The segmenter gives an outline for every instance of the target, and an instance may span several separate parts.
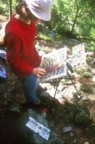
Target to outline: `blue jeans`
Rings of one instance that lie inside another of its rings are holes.
[[[37,95],[36,91],[37,93],[38,84],[38,80],[36,79],[38,79],[36,75],[32,74],[30,75],[28,75],[22,78],[20,78],[20,80],[22,83],[23,91],[27,101],[29,102],[33,102],[37,99]]]

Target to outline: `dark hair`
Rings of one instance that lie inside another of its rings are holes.
[[[17,4],[16,9],[16,13],[19,14],[19,15],[24,17],[24,13],[23,15],[21,7],[24,5],[27,13],[28,13],[28,17],[31,18],[35,18],[35,17],[31,12],[27,6],[26,2],[24,0],[22,1],[21,2]]]
[[[24,5],[25,5],[27,4],[23,1],[22,1],[16,5],[16,13],[20,15],[22,15],[21,7]]]

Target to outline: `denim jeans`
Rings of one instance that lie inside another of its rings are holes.
[[[27,101],[30,102],[34,102],[37,98],[37,92],[38,84],[38,80],[36,79],[38,79],[36,75],[32,74],[30,75],[28,75],[22,78],[20,78],[20,80],[22,83],[23,91]]]

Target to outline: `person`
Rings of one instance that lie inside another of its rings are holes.
[[[10,66],[12,70],[15,74],[20,80],[22,84],[23,88],[24,94],[28,103],[36,105],[39,105],[41,102],[37,95],[38,79],[38,78],[42,76],[46,73],[45,69],[44,69],[40,67],[41,59],[41,58],[36,50],[35,45],[35,39],[37,35],[37,29],[36,31],[37,25],[37,23],[40,21],[49,21],[51,18],[51,14],[52,0],[23,0],[23,1],[19,3],[16,7],[16,13],[12,16],[10,20],[7,24],[5,30],[5,40],[7,36],[8,37],[6,43],[7,50],[6,51],[7,55],[7,59]]]

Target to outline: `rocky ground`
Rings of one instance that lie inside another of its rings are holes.
[[[94,81],[95,83],[94,77],[94,73],[93,76],[93,92],[86,91],[86,92],[81,91],[80,88],[81,83],[76,79],[75,81],[73,78],[74,84],[73,86],[71,79],[64,79],[60,80],[60,84],[58,86],[58,91],[57,91],[54,99],[55,88],[54,90],[54,88],[56,81],[53,83],[41,83],[41,84],[43,88],[47,87],[47,93],[50,95],[47,97],[41,97],[48,110],[47,113],[47,119],[49,126],[50,129],[60,136],[60,139],[64,142],[68,144],[94,144],[95,142],[94,131],[95,133],[95,120],[94,122],[95,116],[95,110],[94,112],[95,106],[95,95],[94,86],[95,88]],[[8,80],[0,84],[0,124],[1,134],[2,140],[1,138],[1,143],[7,143],[6,140],[10,143],[14,143],[14,138],[13,138],[15,134],[12,134],[12,131],[17,134],[17,132],[13,126],[10,125],[14,125],[14,118],[18,118],[19,113],[19,105],[21,108],[21,103],[24,103],[25,101],[21,87],[20,83],[17,79],[7,67],[8,71]],[[52,51],[52,46],[50,47],[50,41],[46,44],[49,45],[49,46],[45,47],[45,51],[49,49],[49,47]],[[22,116],[24,112],[22,109],[20,112],[20,116]],[[18,126],[18,119],[17,119],[17,123],[15,120],[15,124],[17,128]],[[19,137],[20,140],[19,132],[16,139]],[[53,47],[56,42],[54,42],[54,45],[52,42]],[[43,42],[43,46],[44,44],[46,42]],[[76,90],[77,87],[78,93]],[[15,142],[18,143],[18,141]]]
[[[41,83],[42,87],[47,87],[47,91],[46,92],[50,95],[46,97],[42,96],[40,96],[40,97],[47,108],[47,111],[46,118],[50,129],[57,134],[60,138],[61,142],[64,142],[64,144],[95,144],[95,109],[95,74],[93,73],[92,72],[93,76],[92,83],[93,83],[91,87],[93,91],[89,91],[87,88],[85,92],[84,93],[81,89],[81,82],[76,78],[77,79],[72,79],[74,81],[73,85],[70,79],[70,78],[65,79],[65,78],[61,79],[59,84],[58,87],[58,91],[56,92],[55,99],[54,96],[55,90],[54,88],[56,82],[57,84],[57,80],[51,83]],[[25,100],[21,86],[20,82],[17,79],[12,73],[8,67],[9,66],[5,64],[7,71],[8,77],[7,81],[1,82],[0,83],[0,142],[1,144],[6,143],[4,144],[26,143],[28,143],[24,141],[25,137],[27,137],[20,134],[26,129],[21,130],[19,129],[20,125],[19,121],[25,112],[25,108],[24,110],[22,105],[25,101]],[[64,40],[50,42],[42,41],[44,40],[39,41],[40,44],[45,53],[47,53],[54,50],[54,49],[61,48],[65,45],[67,45],[70,49],[74,45],[81,43],[75,40],[68,40],[64,39]],[[30,133],[26,131],[26,135]],[[55,143],[58,144],[57,140]],[[93,70],[94,72],[94,69],[90,69]],[[23,143],[22,141],[23,138]]]

